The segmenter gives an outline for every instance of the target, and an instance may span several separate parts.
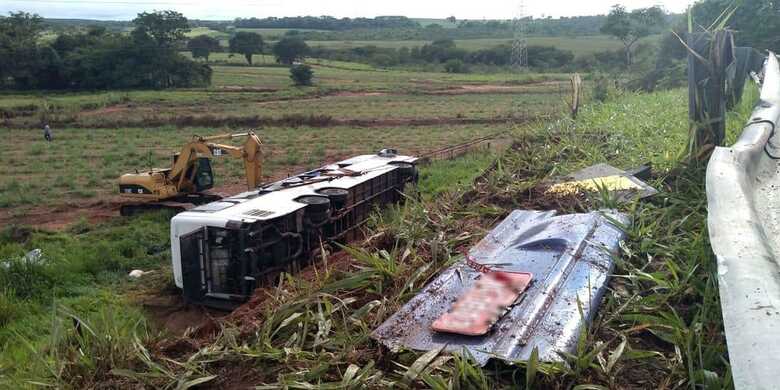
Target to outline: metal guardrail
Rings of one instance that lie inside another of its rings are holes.
[[[508,133],[502,132],[491,135],[471,140],[460,144],[449,146],[420,155],[419,158],[418,163],[423,164],[438,160],[454,159],[467,153],[481,148],[488,149],[491,147],[491,142],[499,139],[503,137]]]
[[[780,367],[780,136],[775,132],[780,116],[780,65],[774,53],[770,53],[764,67],[764,79],[759,102],[738,141],[730,148],[716,148],[708,164],[706,178],[708,206],[708,223],[711,245],[717,259],[719,290],[730,361],[736,389],[778,389],[777,372]]]

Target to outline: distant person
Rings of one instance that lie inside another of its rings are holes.
[[[53,139],[51,130],[48,124],[47,123],[44,127],[44,137],[46,141],[51,142],[52,140]]]

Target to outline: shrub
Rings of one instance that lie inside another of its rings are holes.
[[[297,65],[290,68],[290,77],[296,85],[301,86],[307,86],[312,84],[313,75],[314,73],[311,67],[307,65]]]
[[[0,291],[0,327],[2,327],[9,323],[17,317],[20,310],[20,307],[14,291],[6,288],[6,289]]]
[[[3,295],[13,293],[13,297],[19,299],[44,299],[50,295],[52,290],[62,281],[57,272],[45,266],[42,262],[31,261],[22,257],[4,261],[0,267],[0,284],[6,289],[3,293]]]
[[[462,60],[458,59],[451,59],[446,61],[444,65],[445,71],[448,73],[467,73],[468,69],[466,65]]]
[[[592,92],[592,98],[597,101],[602,102],[606,101],[608,99],[609,91],[609,81],[608,77],[602,74],[594,74],[594,84]]]

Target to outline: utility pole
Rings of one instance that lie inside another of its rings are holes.
[[[518,0],[517,7],[513,20],[513,33],[514,37],[512,45],[511,58],[511,68],[515,77],[521,78],[521,74],[528,70],[528,49],[527,36],[528,30],[527,28],[528,18],[526,14],[525,0]],[[511,114],[515,121],[519,123],[523,122],[525,118],[524,102],[520,94],[514,94],[512,100]]]
[[[526,12],[525,4],[525,0],[518,0],[518,5],[513,22],[513,29],[514,37],[512,47],[512,53],[511,62],[512,68],[516,71],[523,71],[527,69],[528,65],[528,47],[527,36],[528,30],[527,25],[529,17]]]

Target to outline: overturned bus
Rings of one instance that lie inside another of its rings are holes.
[[[321,243],[350,241],[358,233],[358,229],[375,208],[402,201],[405,187],[417,181],[416,157],[398,155],[394,150],[386,149],[375,155],[362,155],[279,181],[180,213],[171,219],[171,238],[173,271],[176,285],[182,289],[186,302],[224,309],[232,309],[249,298],[256,287],[272,281],[283,271],[292,272],[311,261],[321,250]]]

